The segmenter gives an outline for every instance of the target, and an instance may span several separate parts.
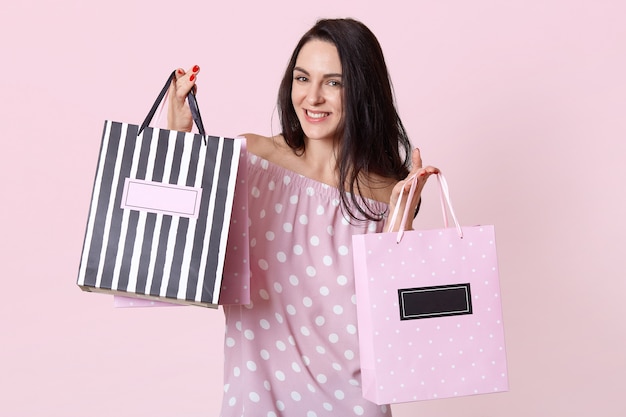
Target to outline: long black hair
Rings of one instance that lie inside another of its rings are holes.
[[[402,180],[409,174],[411,144],[396,109],[391,82],[380,44],[374,34],[361,22],[351,19],[324,19],[318,21],[300,40],[292,54],[279,89],[277,106],[281,122],[282,133],[287,144],[296,152],[305,152],[304,134],[291,100],[293,72],[299,52],[306,43],[314,39],[332,43],[337,48],[342,68],[343,100],[343,114],[338,133],[338,181],[343,209],[355,220],[380,220],[383,214],[375,211],[366,201],[356,197],[361,194],[363,179],[371,188],[373,179],[371,173],[387,179]]]

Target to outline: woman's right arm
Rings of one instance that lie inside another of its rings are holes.
[[[193,122],[192,115],[186,100],[187,95],[192,88],[196,88],[195,82],[200,69],[196,64],[195,66],[187,71],[180,68],[175,71],[175,78],[170,86],[169,92],[168,111],[168,129],[188,132],[192,130]]]

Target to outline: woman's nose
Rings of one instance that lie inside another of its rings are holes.
[[[308,103],[313,105],[322,103],[324,101],[322,92],[320,87],[312,85],[307,92],[307,101]]]

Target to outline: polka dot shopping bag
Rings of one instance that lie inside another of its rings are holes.
[[[445,177],[438,173],[445,229],[354,235],[353,242],[363,397],[378,404],[396,403],[508,391],[508,380],[494,229],[493,225],[464,227],[459,225],[451,205]],[[448,229],[446,203],[456,226]],[[417,182],[414,178],[409,201]],[[395,223],[396,211],[390,223]]]

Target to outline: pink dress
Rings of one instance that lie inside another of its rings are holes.
[[[250,233],[251,305],[224,306],[226,320],[224,394],[221,417],[254,417],[391,416],[390,407],[377,405],[362,398],[356,315],[351,236],[356,234],[380,232],[384,222],[368,222],[351,224],[343,216],[337,189],[300,175],[251,154],[248,158],[248,173]],[[387,205],[373,202],[377,211],[383,211]]]

